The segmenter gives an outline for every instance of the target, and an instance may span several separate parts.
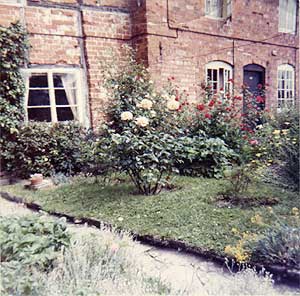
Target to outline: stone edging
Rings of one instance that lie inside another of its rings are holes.
[[[138,241],[158,247],[167,248],[180,251],[198,256],[212,261],[221,265],[224,265],[228,258],[219,255],[212,251],[202,249],[202,248],[190,245],[184,242],[170,239],[165,239],[158,236],[146,235],[141,235],[137,233],[131,232],[131,235]],[[50,215],[62,218],[66,218],[67,222],[74,224],[84,225],[85,224],[99,228],[104,227],[110,229],[114,228],[112,224],[91,218],[77,218],[70,215],[53,211],[45,211],[39,204],[32,202],[25,202],[22,198],[9,194],[10,193],[0,191],[0,196],[5,199],[12,202],[24,204],[28,209],[35,211],[42,211]],[[263,265],[255,263],[250,263],[249,266],[254,267],[258,270],[262,270],[263,269],[273,274],[278,282],[291,282],[298,286],[300,281],[300,271],[296,270],[291,270],[284,266],[278,265]],[[239,265],[233,262],[233,268],[238,270]],[[117,227],[116,231],[121,231],[123,230]]]

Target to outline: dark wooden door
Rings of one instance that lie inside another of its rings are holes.
[[[258,90],[258,86],[259,84],[263,85],[264,81],[263,80],[263,72],[253,71],[245,70],[244,73],[244,84],[248,87],[249,91],[253,93],[254,95]]]

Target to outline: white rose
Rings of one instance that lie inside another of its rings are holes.
[[[156,116],[156,111],[152,110],[150,111],[150,115],[152,118]]]
[[[146,110],[148,110],[152,108],[153,104],[151,100],[147,99],[143,99],[137,106]]]
[[[136,119],[136,123],[138,126],[145,127],[148,125],[149,125],[149,119],[143,116],[141,116]]]
[[[121,114],[121,120],[126,121],[132,120],[133,118],[133,114],[131,112],[127,111],[123,112]]]
[[[167,108],[172,111],[177,110],[179,108],[180,104],[178,101],[174,100],[171,100],[167,102]]]

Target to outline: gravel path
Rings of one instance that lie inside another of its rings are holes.
[[[143,270],[150,275],[160,275],[162,279],[170,283],[176,289],[185,290],[188,295],[197,295],[201,296],[210,295],[294,295],[300,295],[300,293],[296,293],[295,289],[280,285],[275,286],[271,285],[252,272],[244,272],[239,275],[233,274],[211,262],[206,261],[192,255],[185,254],[170,250],[162,249],[142,244],[136,242],[132,251],[133,255],[139,262],[143,266]],[[20,216],[34,213],[23,205],[10,202],[0,197],[0,216],[5,216],[16,215]],[[73,225],[69,224],[69,228],[71,232],[90,231],[91,227]],[[109,236],[109,232],[104,230],[97,230],[93,229],[92,231],[105,231]]]

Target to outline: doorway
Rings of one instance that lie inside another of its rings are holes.
[[[250,102],[246,100],[246,96],[244,96],[244,110],[246,113],[247,109],[247,106],[249,103],[254,104],[261,109],[264,109],[265,105],[264,87],[265,81],[265,68],[259,65],[255,64],[250,64],[243,67],[244,74],[243,78],[244,77],[243,81],[249,92],[252,93],[252,98]]]

